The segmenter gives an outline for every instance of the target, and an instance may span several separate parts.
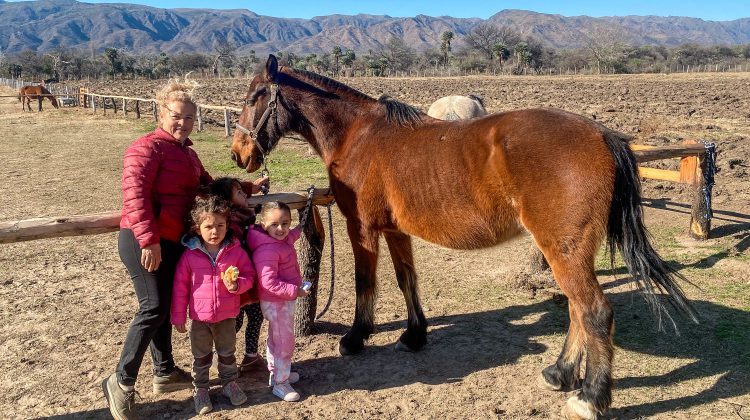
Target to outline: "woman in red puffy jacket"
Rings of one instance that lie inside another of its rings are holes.
[[[153,364],[153,390],[156,394],[191,388],[191,375],[175,366],[172,354],[171,337],[172,328],[169,319],[174,271],[184,248],[180,243],[180,238],[186,231],[188,214],[200,187],[208,184],[212,179],[191,147],[189,136],[193,128],[197,107],[191,95],[194,85],[171,80],[157,95],[157,102],[160,108],[158,129],[134,141],[124,154],[122,182],[123,205],[118,242],[119,254],[131,277],[139,307],[126,335],[116,372],[101,384],[112,415],[117,419],[137,418],[134,403],[134,385],[144,355],[149,346]],[[242,184],[248,193],[257,193],[268,178],[262,178],[252,183]]]

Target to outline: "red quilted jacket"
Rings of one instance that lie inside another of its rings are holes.
[[[185,232],[189,213],[200,186],[210,183],[212,179],[203,166],[194,150],[188,146],[193,144],[188,138],[183,145],[160,127],[148,134],[135,141],[125,152],[123,163],[122,185],[123,205],[120,227],[132,230],[141,248],[157,243],[162,238],[179,243],[181,237]]]

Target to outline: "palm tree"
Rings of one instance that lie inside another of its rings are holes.
[[[498,58],[501,68],[504,60],[510,56],[510,52],[506,45],[503,42],[493,45],[492,50],[494,56]]]
[[[444,60],[444,65],[447,66],[448,62],[448,55],[451,50],[451,42],[454,37],[453,32],[449,31],[444,31],[441,36],[441,45],[440,49],[443,54]]]

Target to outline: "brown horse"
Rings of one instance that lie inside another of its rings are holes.
[[[21,87],[18,97],[19,101],[21,101],[23,110],[31,110],[30,104],[32,99],[38,100],[38,111],[42,112],[42,100],[47,97],[55,108],[59,107],[58,103],[54,95],[52,95],[43,85],[35,85],[33,86],[25,86]]]
[[[626,137],[578,115],[554,109],[533,109],[500,113],[471,120],[439,121],[392,99],[377,100],[333,80],[312,73],[278,66],[275,56],[270,56],[263,71],[251,81],[233,140],[232,158],[250,173],[257,170],[282,136],[292,132],[303,136],[323,159],[339,208],[345,217],[355,260],[356,310],[352,328],[340,339],[340,352],[345,355],[360,352],[372,332],[379,236],[385,237],[408,311],[407,328],[395,346],[402,350],[418,350],[426,344],[427,323],[420,305],[410,234],[443,246],[458,249],[474,249],[496,245],[524,231],[529,232],[550,263],[556,281],[569,300],[570,327],[558,361],[542,371],[542,384],[549,389],[568,390],[579,386],[579,368],[585,353],[585,375],[581,392],[569,399],[563,410],[568,417],[592,419],[611,405],[613,311],[596,278],[594,266],[595,255],[605,237],[612,255],[619,249],[632,277],[660,319],[672,320],[660,301],[659,291],[667,292],[671,302],[695,319],[693,310],[674,277],[684,278],[672,270],[652,248],[643,222],[637,166]]]

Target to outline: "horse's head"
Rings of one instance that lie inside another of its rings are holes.
[[[289,128],[289,113],[282,98],[279,82],[280,73],[277,58],[270,54],[265,67],[262,72],[253,78],[251,82],[245,98],[245,103],[235,130],[231,150],[231,157],[239,167],[244,168],[249,172],[253,172],[259,169],[265,157],[275,147],[279,140]]]

